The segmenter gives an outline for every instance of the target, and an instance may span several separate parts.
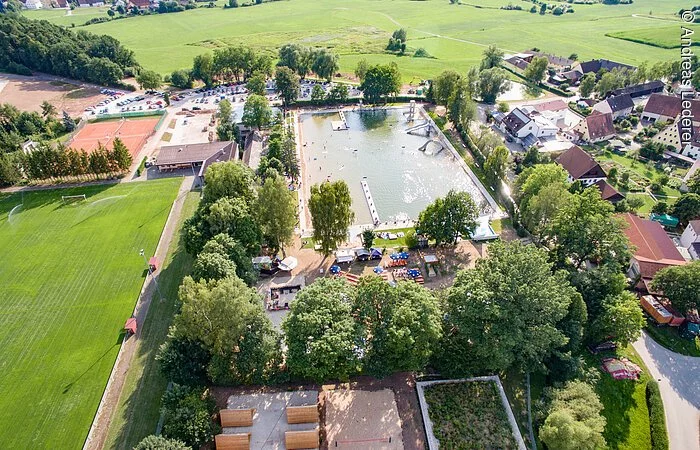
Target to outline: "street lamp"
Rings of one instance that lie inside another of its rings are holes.
[[[155,286],[160,298],[160,301],[163,302],[163,296],[160,290],[157,281],[158,280],[154,277],[153,272],[151,266],[146,258],[144,249],[141,249],[139,253],[142,256],[147,267],[148,272],[152,279],[155,285]]]

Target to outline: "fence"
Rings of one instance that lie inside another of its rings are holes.
[[[90,124],[91,123],[116,119],[129,118],[138,118],[154,116],[162,116],[161,119],[156,126],[156,130],[162,124],[163,119],[166,115],[166,111],[163,109],[158,110],[126,112],[122,113],[108,114],[99,115],[96,119],[89,120]]]

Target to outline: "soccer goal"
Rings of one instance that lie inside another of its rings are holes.
[[[62,196],[62,200],[64,204],[74,203],[86,200],[86,196],[85,194],[81,194],[79,195],[66,195]]]

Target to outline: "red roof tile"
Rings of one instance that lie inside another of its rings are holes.
[[[612,115],[610,113],[600,114],[595,114],[595,113],[585,118],[591,142],[615,134],[615,129],[613,123]]]
[[[680,265],[685,264],[685,260],[680,253],[673,242],[668,236],[659,223],[641,218],[631,213],[626,213],[621,216],[629,226],[624,230],[630,242],[636,249],[633,255],[638,262],[640,267],[640,271],[643,278],[652,278],[657,271],[669,266]]]
[[[586,152],[578,146],[574,145],[559,156],[556,161],[559,164],[566,170],[567,170],[573,179],[577,180],[581,178],[593,178],[606,177],[605,173],[598,163]]]

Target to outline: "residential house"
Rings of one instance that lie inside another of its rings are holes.
[[[69,6],[67,0],[55,0],[52,2],[52,6],[59,8],[68,8]]]
[[[680,118],[679,116],[672,125],[668,126],[652,137],[652,141],[666,145],[668,149],[672,147],[680,155],[696,160],[700,160],[700,126],[694,124],[691,139],[685,142],[681,140],[682,131]]]
[[[35,10],[42,9],[43,7],[43,3],[39,0],[26,0],[24,4],[25,7],[30,10]]]
[[[526,148],[537,144],[540,137],[550,137],[555,136],[558,131],[558,127],[548,119],[542,116],[529,114],[526,110],[520,108],[516,108],[509,113],[501,118],[501,116],[495,117],[497,125],[501,131],[508,134],[514,138],[517,142],[522,144]]]
[[[608,201],[613,204],[625,199],[625,196],[619,192],[611,185],[606,181],[608,180],[603,179],[595,183],[599,190],[601,195],[601,199]]]
[[[100,0],[78,0],[79,6],[80,7],[82,8],[87,7],[100,7],[104,6],[104,1]]]
[[[682,101],[680,97],[670,96],[656,93],[651,95],[644,108],[641,118],[643,120],[653,122],[673,122],[681,112],[682,108]],[[697,108],[697,113],[700,114],[700,102],[692,101],[693,114]],[[693,115],[700,120],[700,116],[696,114]]]
[[[525,105],[520,108],[526,111],[530,115],[541,115],[559,126],[559,128],[565,128],[565,121],[569,108],[565,102],[559,99],[540,103]]]
[[[556,159],[556,163],[562,166],[569,174],[568,179],[569,182],[580,181],[583,185],[587,187],[599,182],[606,180],[607,175],[600,165],[586,151],[575,145],[573,145]]]
[[[629,212],[621,216],[628,225],[624,231],[631,244],[635,249],[626,275],[635,282],[635,287],[642,291],[650,292],[650,282],[658,271],[667,267],[684,265],[686,262],[674,243],[658,222],[643,219]]]
[[[129,0],[128,4],[129,3],[130,7],[135,7],[141,10],[151,9],[152,4],[150,0]]]
[[[266,144],[264,137],[257,131],[249,133],[245,141],[243,156],[243,162],[254,171],[258,169]]]
[[[168,171],[182,169],[192,169],[192,171],[197,177],[198,184],[203,183],[205,172],[210,165],[217,162],[224,162],[238,159],[237,143],[233,141],[218,141],[216,142],[165,146],[161,147],[156,159],[155,165],[159,171]]]
[[[700,220],[694,220],[689,222],[681,236],[680,239],[681,246],[686,249],[691,257],[695,260],[700,259]]]
[[[612,139],[616,134],[616,133],[613,123],[613,118],[611,113],[600,113],[594,112],[572,128],[572,130],[578,137],[580,141],[585,142],[595,143]]]
[[[594,105],[593,110],[603,114],[608,113],[612,114],[613,120],[626,117],[631,114],[635,106],[630,94],[621,94],[621,95],[610,97]]]
[[[521,71],[525,70],[529,64],[529,62],[524,60],[522,56],[526,56],[525,55],[517,54],[504,59],[504,61],[510,64]]]
[[[584,74],[592,73],[599,74],[601,70],[611,71],[615,69],[619,69],[636,70],[636,67],[625,64],[620,63],[605,59],[595,59],[588,61],[582,62],[576,67]]]
[[[665,87],[665,83],[659,80],[649,82],[626,87],[624,88],[614,90],[608,93],[606,97],[616,96],[625,94],[629,94],[633,98],[648,96],[654,93],[662,93]]]

